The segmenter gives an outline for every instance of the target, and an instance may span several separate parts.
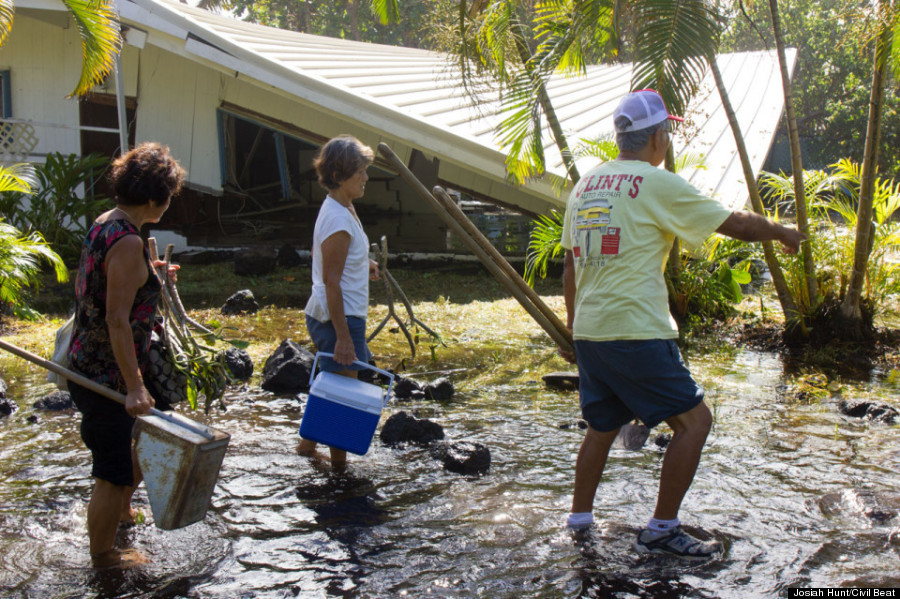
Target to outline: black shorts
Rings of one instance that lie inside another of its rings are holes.
[[[68,386],[73,401],[82,415],[80,431],[82,439],[93,456],[92,476],[120,486],[133,486],[132,441],[132,431],[135,421],[126,411],[123,405],[69,381]]]

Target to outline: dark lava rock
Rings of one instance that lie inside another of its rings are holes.
[[[239,276],[260,276],[269,274],[274,271],[276,264],[277,256],[275,251],[270,249],[258,249],[258,248],[242,252],[237,254],[234,261],[234,273]]]
[[[848,416],[860,418],[891,424],[896,423],[900,417],[900,413],[893,407],[889,405],[866,401],[845,401],[840,401],[839,409],[842,413]]]
[[[266,361],[264,366],[261,387],[265,390],[275,393],[292,394],[308,391],[310,374],[315,356],[307,350],[301,347],[295,342],[289,339],[284,341]]]
[[[438,424],[426,419],[419,419],[403,410],[389,417],[382,427],[380,435],[381,442],[389,446],[395,446],[407,443],[416,445],[425,446],[444,438],[443,428]]]
[[[582,430],[586,430],[588,426],[587,422],[582,419],[578,419],[570,422],[563,422],[558,425],[558,428],[564,430],[575,428],[578,428]]]
[[[442,377],[425,386],[424,391],[425,397],[432,400],[441,401],[446,401],[451,399],[455,391],[454,387],[450,381],[446,378]]]
[[[258,312],[259,306],[251,290],[246,289],[237,292],[230,296],[219,310],[224,314],[229,315],[252,314]]]
[[[622,426],[614,441],[614,446],[620,446],[631,451],[639,450],[643,447],[649,436],[650,430],[642,424],[630,423]]]
[[[671,440],[671,435],[666,433],[660,433],[655,435],[651,441],[655,445],[660,448],[666,448]]]
[[[879,494],[867,489],[859,489],[851,488],[840,492],[824,494],[819,500],[819,506],[823,514],[830,518],[850,516],[865,518],[876,524],[885,524],[897,517],[900,512],[900,496]]]
[[[393,391],[394,396],[399,399],[411,399],[417,395],[420,397],[424,396],[422,386],[416,381],[406,377],[398,376],[395,380]]]
[[[554,372],[543,375],[542,379],[549,388],[557,390],[577,390],[579,387],[579,376],[577,372]]]
[[[277,259],[276,261],[278,266],[284,268],[290,268],[298,266],[302,263],[302,259],[294,247],[290,244],[285,244],[279,248],[277,252]]]
[[[491,457],[489,449],[482,444],[465,441],[460,442],[446,443],[437,444],[430,450],[433,457],[443,462],[445,470],[466,475],[478,475],[485,474],[490,468]]]
[[[33,407],[37,409],[56,411],[66,410],[76,408],[68,391],[55,391],[33,403]]]
[[[30,415],[26,418],[26,421],[32,424],[36,424],[40,421],[39,420],[38,416],[34,414]]]
[[[17,405],[9,399],[5,397],[0,397],[0,417],[8,416],[17,409]]]
[[[385,386],[390,382],[390,377],[374,370],[370,369],[363,369],[358,371],[357,372],[357,379],[363,382]],[[377,367],[377,365],[373,359],[368,362],[372,367]]]
[[[233,260],[237,252],[234,250],[193,250],[187,252],[179,253],[173,257],[173,261],[183,265],[208,265]]]
[[[236,380],[243,381],[248,379],[252,376],[254,367],[252,360],[249,355],[245,350],[240,349],[233,347],[229,347],[226,351],[224,356],[226,365],[233,376]]]

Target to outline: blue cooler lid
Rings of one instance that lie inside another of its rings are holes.
[[[310,389],[310,394],[321,398],[330,400],[351,407],[375,414],[380,414],[384,404],[384,392],[379,386],[329,372],[322,371],[316,376]]]

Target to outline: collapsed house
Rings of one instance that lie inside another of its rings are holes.
[[[452,190],[474,212],[483,212],[480,224],[490,230],[493,206],[526,215],[521,221],[505,218],[494,237],[503,238],[512,226],[527,236],[527,218],[564,207],[567,191],[563,161],[549,134],[545,135],[546,174],[521,186],[507,180],[506,157],[495,132],[503,117],[496,90],[468,93],[453,59],[440,53],[315,36],[256,25],[168,0],[119,0],[124,42],[117,71],[85,98],[66,99],[81,68],[80,37],[63,4],[57,0],[17,0],[14,27],[0,54],[0,116],[7,134],[0,139],[0,150],[23,160],[39,162],[50,152],[115,155],[123,142],[154,140],[168,145],[188,172],[185,197],[167,213],[169,223],[200,244],[236,244],[281,239],[308,246],[316,211],[324,197],[310,162],[317,149],[327,139],[347,132],[373,147],[384,141],[405,161],[427,187],[438,184]],[[716,90],[708,74],[689,107],[686,124],[675,138],[677,153],[704,154],[704,168],[685,174],[696,186],[736,208],[746,204],[747,192],[733,137]],[[429,206],[380,158],[372,167],[365,197],[357,206],[372,241],[386,234],[395,250],[448,247],[447,233]],[[764,164],[783,110],[783,94],[774,51],[721,55],[718,60],[745,137],[755,173]],[[612,113],[620,97],[630,89],[630,64],[591,66],[582,76],[554,78],[547,89],[571,144],[612,134]],[[584,173],[597,159],[579,158],[578,167]]]

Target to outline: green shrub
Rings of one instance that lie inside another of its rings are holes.
[[[810,242],[815,263],[820,299],[818,305],[811,305],[806,290],[801,254],[783,256],[781,260],[785,276],[802,314],[809,317],[817,312],[822,302],[841,301],[845,296],[853,266],[856,231],[858,225],[857,210],[860,187],[860,166],[846,159],[831,166],[830,170],[804,171],[804,181],[812,231]],[[900,294],[900,265],[896,261],[900,245],[900,223],[892,218],[900,206],[900,183],[879,178],[875,181],[873,202],[874,228],[873,242],[867,265],[862,300],[874,314],[882,313]],[[790,207],[794,203],[793,179],[783,174],[764,173],[761,178],[761,188],[778,201],[778,205]]]
[[[45,164],[34,167],[35,182],[31,195],[20,190],[0,191],[0,210],[9,224],[27,234],[40,233],[42,237],[63,259],[68,266],[74,267],[77,263],[83,238],[96,216],[110,207],[106,198],[95,194],[95,184],[105,172],[108,165],[108,158],[95,154],[83,157],[53,153],[48,155]],[[83,195],[79,196],[79,189],[83,187]]]

